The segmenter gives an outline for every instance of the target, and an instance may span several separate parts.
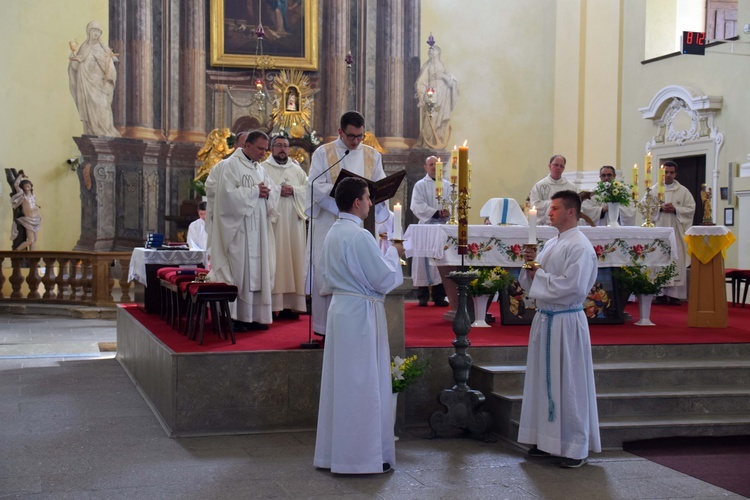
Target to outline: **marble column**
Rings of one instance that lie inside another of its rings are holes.
[[[183,0],[180,4],[180,24],[181,30],[179,36],[180,57],[179,78],[179,131],[173,140],[198,142],[203,143],[206,137],[206,28],[207,24],[203,2],[199,0]]]
[[[404,91],[403,87],[404,75],[404,0],[384,0],[379,3],[378,18],[378,52],[377,73],[378,77],[377,100],[378,113],[375,129],[380,142],[385,149],[397,148],[402,149],[410,147],[404,142],[403,135],[404,111]]]
[[[118,81],[114,93],[112,108],[114,125],[121,134],[124,133],[127,116],[126,108],[127,102],[128,60],[126,48],[127,34],[127,0],[110,0],[109,37],[109,45],[118,56],[119,62],[115,63],[118,75]]]
[[[419,0],[406,2],[405,10],[404,41],[404,65],[405,69],[403,86],[404,92],[403,108],[404,112],[404,137],[415,140],[419,137],[420,127],[420,116],[417,101],[414,97],[415,91],[415,83],[420,70],[420,44],[427,42],[421,38],[421,4]]]
[[[154,130],[154,103],[153,98],[154,88],[153,61],[154,57],[153,32],[153,13],[151,0],[131,0],[128,4],[129,10],[128,19],[134,21],[129,30],[128,48],[129,56],[127,87],[128,85],[128,111],[127,124],[122,136],[140,139],[163,139],[163,135],[160,131]]]
[[[323,113],[323,129],[327,136],[326,140],[337,137],[340,117],[347,109],[347,97],[349,92],[354,90],[347,88],[348,77],[346,65],[344,60],[347,53],[350,49],[350,0],[328,0],[320,4],[322,11],[324,31],[322,56],[321,79],[324,106],[321,106]]]

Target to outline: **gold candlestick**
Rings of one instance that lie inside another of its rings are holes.
[[[655,227],[652,221],[659,209],[661,205],[659,199],[651,194],[651,186],[646,186],[646,194],[643,200],[636,203],[636,207],[645,219],[645,221],[642,225],[642,227]]]
[[[531,260],[533,261],[526,261],[521,267],[524,269],[533,269],[535,265],[537,266],[539,265],[537,261],[535,260]],[[534,243],[528,243],[523,245],[523,250],[529,249],[533,250],[536,255],[538,244]]]
[[[458,195],[455,183],[451,183],[451,192],[448,198],[438,197],[437,200],[439,205],[450,212],[450,218],[446,225],[458,225],[456,212],[458,207]]]

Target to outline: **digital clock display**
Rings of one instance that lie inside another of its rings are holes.
[[[701,32],[683,31],[682,44],[682,53],[684,54],[705,55],[705,33]]]

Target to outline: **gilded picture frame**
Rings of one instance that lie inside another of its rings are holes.
[[[210,0],[210,38],[211,66],[218,66],[248,68],[258,67],[261,63],[267,64],[269,68],[288,68],[314,71],[318,69],[318,0],[290,0],[281,3],[283,9],[274,7],[273,3],[266,0],[249,1],[243,0]],[[257,39],[255,32],[259,20],[263,27],[265,34],[263,41],[263,62],[257,52]]]

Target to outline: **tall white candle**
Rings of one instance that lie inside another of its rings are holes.
[[[537,210],[534,205],[529,211],[528,217],[529,221],[529,239],[528,244],[537,244],[536,229],[537,214]]]
[[[394,207],[394,222],[393,239],[402,239],[402,223],[401,219],[402,213],[402,207],[400,203],[397,203]]]

